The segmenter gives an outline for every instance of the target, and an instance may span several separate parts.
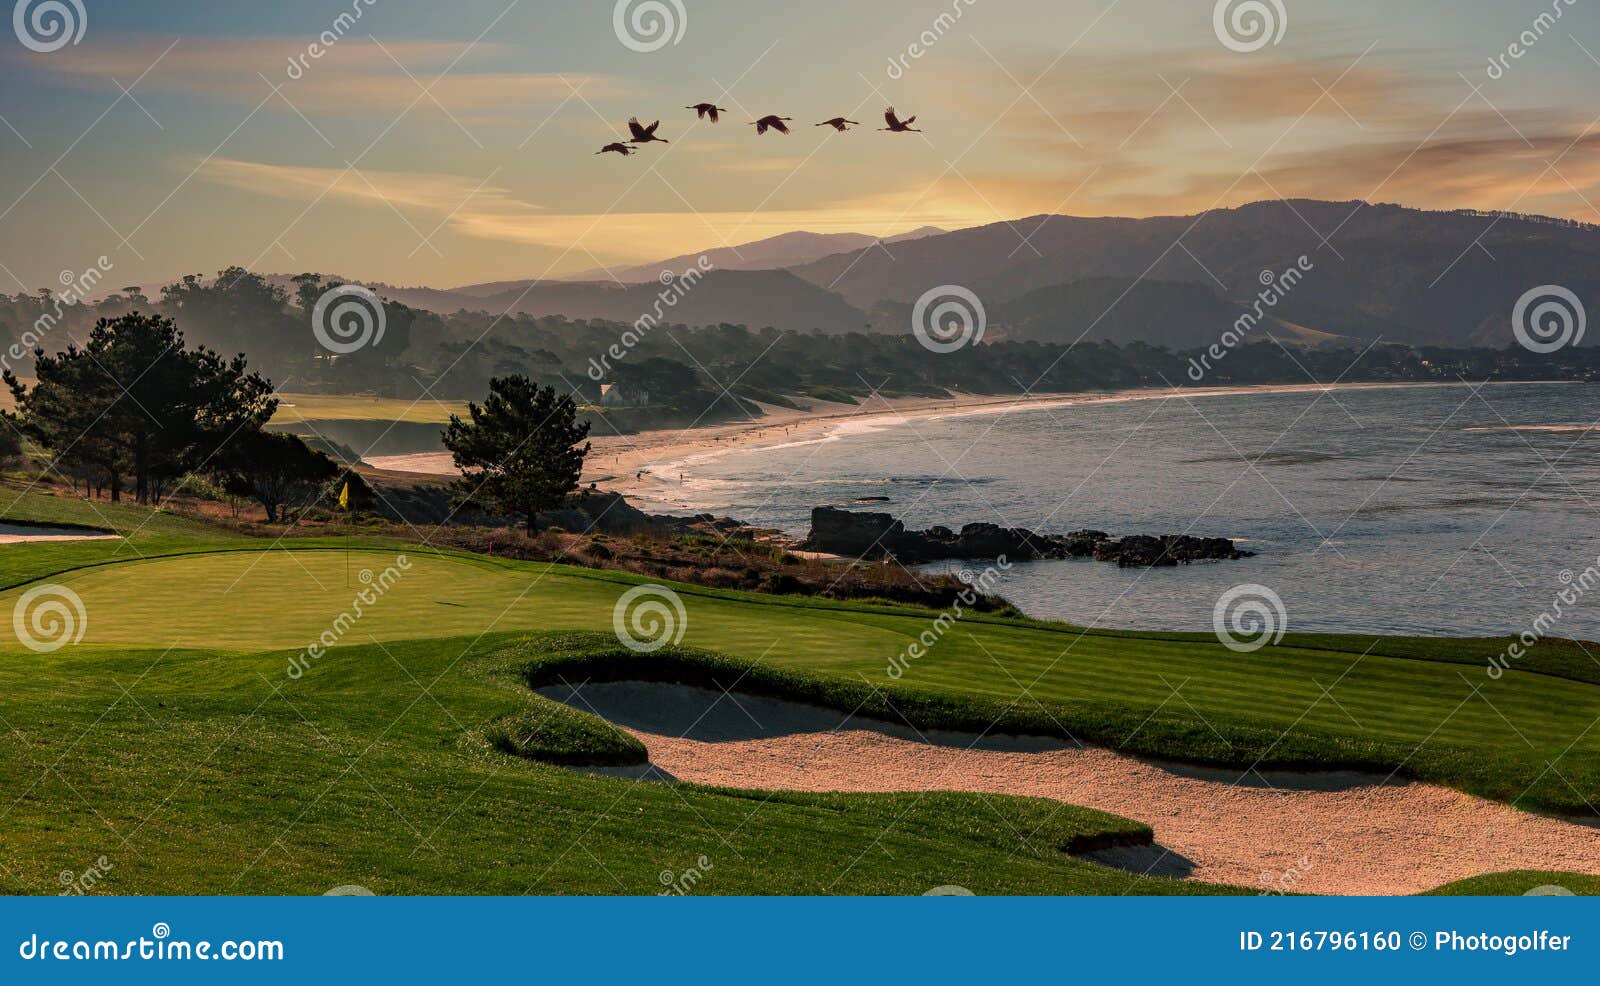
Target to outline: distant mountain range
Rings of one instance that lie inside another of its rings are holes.
[[[818,287],[785,270],[712,270],[694,282],[667,289],[654,274],[647,283],[621,285],[611,282],[512,282],[513,287],[482,296],[432,290],[371,285],[384,297],[415,307],[449,314],[461,309],[498,313],[508,311],[538,316],[563,315],[573,319],[601,319],[632,324],[648,314],[667,324],[706,325],[724,323],[802,331],[817,329],[834,333],[865,329],[868,317],[837,294]],[[661,301],[665,297],[675,298],[674,305]]]
[[[608,269],[600,268],[559,278],[566,281],[594,281],[640,283],[657,280],[664,270],[680,273],[705,259],[710,267],[717,270],[767,270],[793,267],[809,263],[831,255],[870,248],[877,243],[894,244],[946,233],[943,229],[927,226],[896,236],[880,238],[857,233],[822,234],[800,231],[729,247],[714,248],[638,266]],[[524,286],[526,282],[500,282],[496,284],[467,286],[455,290],[469,294],[495,293]]]
[[[1139,219],[1042,216],[949,232],[926,228],[893,239],[892,251],[861,234],[792,233],[731,248],[718,248],[611,272],[617,278],[501,281],[443,290],[368,283],[382,295],[415,307],[446,313],[462,309],[634,322],[657,307],[663,270],[681,272],[706,257],[713,269],[664,312],[663,321],[695,325],[729,323],[794,330],[906,332],[914,301],[940,285],[961,285],[984,301],[992,338],[1142,342],[1179,347],[1211,344],[1257,299],[1267,280],[1305,260],[1310,269],[1275,305],[1267,305],[1260,323],[1281,341],[1312,345],[1341,339],[1503,347],[1512,342],[1511,315],[1517,300],[1533,288],[1554,284],[1573,291],[1595,315],[1600,309],[1600,227],[1543,217],[1421,211],[1392,205],[1297,200],[1264,202],[1197,215]]]
[[[1265,202],[1191,217],[1128,219],[1042,216],[953,232],[900,245],[891,259],[871,249],[830,257],[793,269],[798,276],[837,292],[856,306],[912,302],[933,285],[961,284],[995,308],[1042,288],[1100,278],[1178,282],[1203,286],[1225,300],[1247,303],[1262,289],[1263,272],[1282,272],[1304,255],[1314,267],[1271,313],[1280,319],[1333,335],[1411,343],[1503,346],[1511,343],[1511,314],[1518,298],[1531,289],[1553,283],[1574,291],[1594,313],[1600,292],[1600,228],[1541,217],[1507,217],[1465,212],[1427,212],[1395,206],[1298,200]],[[1159,325],[1132,329],[1149,342],[1165,334]]]

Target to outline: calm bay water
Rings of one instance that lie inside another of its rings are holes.
[[[1084,561],[1017,564],[999,589],[1030,615],[1108,627],[1209,631],[1217,597],[1241,582],[1266,584],[1284,600],[1290,630],[1476,635],[1521,632],[1550,605],[1564,577],[1595,563],[1600,550],[1600,431],[1584,431],[1600,418],[1600,385],[1514,385],[1345,390],[1339,392],[1165,398],[983,415],[845,425],[826,440],[684,463],[685,481],[662,485],[655,508],[681,513],[709,511],[803,535],[816,504],[890,511],[913,527],[985,521],[1050,533],[1091,527],[1113,533],[1186,533],[1243,539],[1258,558],[1148,571]],[[1557,635],[1600,638],[1600,600],[1589,599],[1561,619]]]

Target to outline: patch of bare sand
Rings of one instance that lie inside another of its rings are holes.
[[[1155,850],[1116,850],[1091,857],[1122,868],[1244,886],[1324,894],[1410,894],[1474,875],[1520,869],[1561,870],[1600,875],[1600,827],[1523,812],[1446,788],[1348,772],[1309,774],[1265,771],[1240,780],[1239,773],[1148,762],[1110,751],[1043,738],[924,733],[797,704],[678,685],[594,682],[579,689],[549,688],[542,693],[608,719],[636,735],[649,749],[652,764],[671,777],[691,783],[771,790],[866,792],[948,790],[1043,797],[1111,812],[1152,826],[1158,845]]]
[[[77,541],[120,539],[121,535],[107,531],[100,531],[78,528],[59,528],[31,525],[0,523],[0,544]]]

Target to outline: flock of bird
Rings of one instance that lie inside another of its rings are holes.
[[[640,145],[654,142],[671,143],[655,134],[661,123],[657,120],[646,127],[636,116],[627,122],[631,137],[626,143],[616,142],[605,145],[597,154],[615,153],[625,156],[635,153]],[[884,116],[887,127],[878,128],[880,132],[904,133],[922,133],[920,129],[912,127],[918,117],[912,116],[902,121],[893,107],[888,107]],[[793,118],[769,115],[748,124],[756,127],[757,136],[765,134],[770,130],[786,135],[791,132],[786,124],[793,122]],[[698,118],[714,124],[720,122],[720,114],[730,112],[712,103],[699,103],[684,108],[696,111]],[[862,124],[844,117],[836,117],[814,125],[818,127],[832,127],[840,133]]]

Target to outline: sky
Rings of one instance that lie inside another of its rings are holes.
[[[957,228],[1047,214],[1146,216],[1191,213],[1272,198],[1366,199],[1429,208],[1505,209],[1600,221],[1600,11],[1587,0],[693,0],[280,0],[271,4],[178,0],[54,0],[72,30],[49,29],[50,0],[15,0],[11,24],[0,35],[0,290],[37,290],[107,259],[118,285],[151,285],[236,264],[267,274],[312,271],[403,285],[453,286],[633,264],[797,230],[891,235],[925,225]],[[636,114],[669,139],[630,156],[596,155]],[[878,132],[887,105],[916,117],[923,134]],[[795,118],[794,134],[757,136],[747,122],[770,113]],[[706,100],[730,109],[719,124],[698,121],[686,106]],[[813,124],[840,114],[864,124],[847,134]]]

